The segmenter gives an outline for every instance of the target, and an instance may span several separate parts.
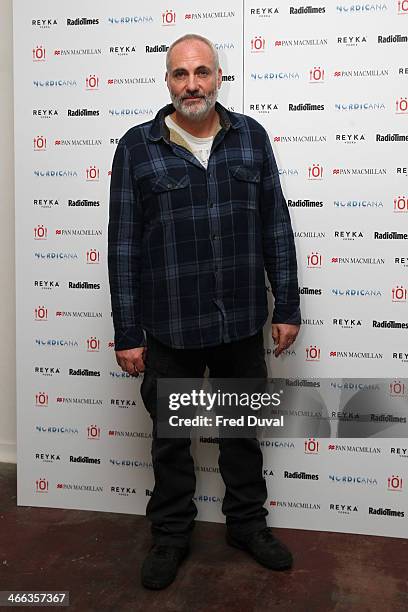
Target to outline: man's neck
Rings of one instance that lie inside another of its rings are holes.
[[[171,117],[177,125],[195,137],[202,138],[213,136],[219,123],[218,113],[213,108],[204,119],[197,121],[192,121],[186,118],[177,111],[171,114]]]

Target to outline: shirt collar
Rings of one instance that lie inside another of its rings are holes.
[[[153,120],[148,136],[151,141],[158,141],[162,138],[167,141],[169,141],[169,130],[164,120],[167,115],[173,113],[175,110],[173,104],[169,104],[160,109]],[[216,102],[215,109],[219,113],[220,124],[223,129],[227,131],[231,128],[237,129],[243,125],[242,119],[237,115],[229,111],[224,107],[220,103]]]

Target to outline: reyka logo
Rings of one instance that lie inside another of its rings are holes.
[[[258,103],[256,104],[251,104],[250,103],[249,108],[251,112],[256,112],[260,114],[268,114],[279,109],[278,105],[275,103]]]
[[[309,83],[315,84],[316,83],[324,83],[325,79],[325,70],[319,66],[317,67],[315,66],[309,70]]]
[[[264,37],[257,35],[251,39],[250,43],[250,47],[251,53],[263,53],[265,50],[266,42]]]
[[[408,257],[395,257],[394,260],[394,264],[401,265],[404,267],[408,267]]]
[[[58,110],[49,108],[47,109],[33,109],[32,112],[32,116],[38,118],[45,119],[52,118],[59,115]]]
[[[161,14],[161,25],[164,26],[175,26],[176,24],[176,12],[170,9],[165,11]]]
[[[318,269],[322,268],[323,264],[323,258],[321,254],[317,252],[313,252],[307,255],[307,268],[310,269]]]
[[[46,60],[46,50],[44,46],[42,45],[38,45],[32,49],[32,58],[33,62],[45,62]]]
[[[60,374],[60,369],[56,367],[51,367],[35,366],[34,369],[34,373],[37,374],[44,376],[49,376],[51,377],[55,375]]]
[[[58,25],[58,21],[57,20],[53,18],[48,18],[50,19],[32,19],[31,23],[32,27],[37,27],[41,29],[49,29],[56,25]]]
[[[137,49],[135,45],[127,45],[123,46],[110,46],[109,49],[109,53],[112,54],[120,56],[127,56],[137,52]]]
[[[321,350],[318,346],[314,345],[310,345],[307,347],[305,347],[305,361],[310,362],[316,362],[320,361]]]
[[[395,197],[393,203],[394,201],[393,211],[396,213],[407,213],[408,211],[408,196],[397,196],[398,197]]]
[[[48,228],[41,224],[40,226],[40,224],[33,228],[34,235],[34,239],[37,240],[47,240],[48,234]]]
[[[362,142],[366,140],[364,134],[360,133],[355,133],[351,134],[336,134],[335,139],[336,137],[336,142],[340,142],[344,144],[354,144]]]
[[[359,319],[333,318],[332,321],[333,326],[337,326],[342,328],[345,329],[352,329],[356,327],[361,327],[363,322]]]
[[[364,35],[356,35],[354,36],[338,36],[337,41],[338,44],[343,45],[347,47],[356,47],[364,44],[367,43],[367,37]]]
[[[35,280],[34,283],[34,287],[39,288],[43,290],[50,290],[61,287],[60,286],[59,281],[53,280]]]
[[[52,463],[56,462],[61,461],[61,458],[59,454],[55,453],[35,453],[35,458],[37,461],[41,461],[45,463]]]
[[[312,165],[308,166],[307,172],[307,176],[308,180],[322,180],[323,178],[323,167],[321,164],[317,163],[313,163]]]
[[[116,486],[111,486],[110,488],[110,492],[117,495],[125,497],[128,497],[137,493],[136,489],[132,487]]]
[[[269,18],[276,14],[279,14],[279,9],[274,7],[259,7],[255,8],[250,8],[250,15],[253,16],[263,18]]]
[[[358,512],[358,506],[357,506],[353,504],[338,504],[330,503],[329,508],[330,510],[335,511],[339,514],[351,515],[352,513],[357,512]]]
[[[396,114],[408,114],[408,98],[406,97],[401,97],[396,100],[395,106],[395,110]]]
[[[337,12],[344,14],[348,14],[352,16],[359,15],[368,12],[383,12],[388,10],[388,6],[384,3],[366,3],[360,2],[362,3],[341,4],[337,4],[336,7]]]
[[[334,230],[333,235],[334,238],[337,238],[348,241],[353,241],[360,238],[363,238],[364,236],[363,232],[359,231],[345,230]]]

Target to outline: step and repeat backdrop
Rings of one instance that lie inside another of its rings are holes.
[[[112,5],[95,1],[60,3],[44,0],[31,4],[14,0],[18,420],[18,504],[143,514],[154,483],[150,455],[151,423],[139,396],[140,381],[120,371],[115,361],[106,256],[110,172],[114,151],[120,137],[132,126],[149,120],[170,100],[164,80],[166,51],[171,42],[186,32],[207,35],[218,48],[224,75],[219,100],[229,109],[251,115],[266,127],[273,145],[296,236],[303,323],[297,343],[278,360],[273,356],[269,321],[265,328],[265,349],[270,375],[291,379],[289,386],[303,390],[313,378],[315,429],[308,437],[262,439],[269,494],[269,522],[275,526],[407,537],[408,495],[403,477],[408,451],[404,430],[407,409],[408,175],[407,157],[408,123],[408,0],[373,2],[313,0],[259,2],[252,0],[217,3],[179,1],[146,4],[120,0]],[[197,474],[196,503],[202,520],[222,521],[223,484],[218,469],[216,439],[203,437],[192,442]],[[380,399],[377,421],[382,423],[370,437],[346,425],[366,397]],[[300,392],[294,415],[313,417]],[[391,417],[394,403],[402,415]]]

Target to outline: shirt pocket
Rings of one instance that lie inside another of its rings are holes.
[[[231,187],[232,202],[233,206],[241,207],[252,210],[256,210],[258,208],[259,186],[260,186],[261,174],[259,168],[242,165],[238,165],[229,167]]]
[[[144,182],[142,187],[146,219],[152,223],[159,221],[167,221],[171,219],[175,216],[191,216],[191,211],[192,205],[190,191],[190,177],[186,174],[174,176],[167,174],[161,175],[163,176],[151,178]]]

